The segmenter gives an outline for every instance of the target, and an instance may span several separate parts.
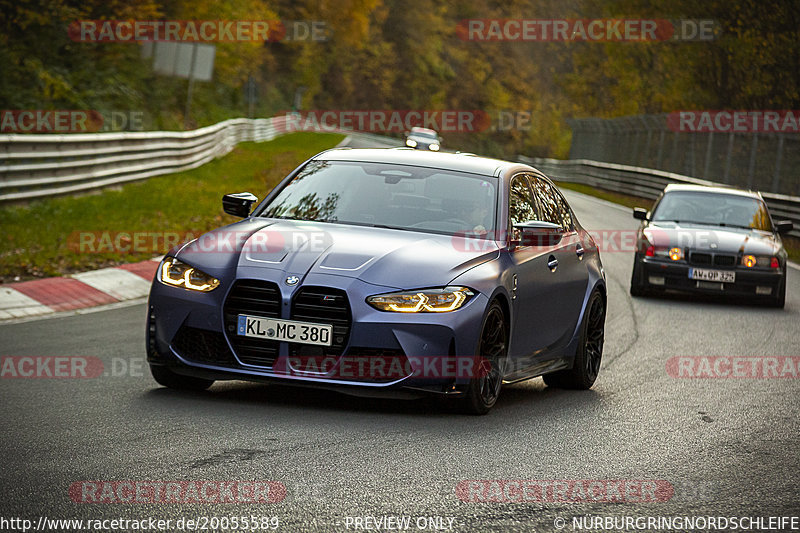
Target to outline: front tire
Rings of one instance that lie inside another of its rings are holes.
[[[579,344],[572,368],[544,375],[543,378],[546,384],[551,387],[583,390],[590,389],[596,380],[600,369],[604,340],[604,327],[606,311],[605,300],[600,292],[595,291],[589,299],[581,328]]]
[[[490,305],[482,326],[474,375],[471,380],[465,395],[461,400],[461,409],[466,413],[476,415],[483,415],[489,412],[496,402],[502,385],[504,364],[506,359],[508,347],[509,330],[506,318],[501,305],[496,301]]]
[[[648,295],[644,285],[643,266],[638,257],[635,257],[630,286],[630,294],[634,297],[642,297]]]
[[[150,365],[151,373],[156,382],[165,387],[179,390],[194,391],[202,391],[207,389],[215,382],[212,380],[180,375],[173,372],[167,367],[159,365]]]

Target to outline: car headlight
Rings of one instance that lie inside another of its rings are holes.
[[[664,248],[656,247],[648,242],[645,242],[646,247],[645,254],[648,257],[664,258],[669,259],[672,261],[680,261],[685,259],[684,250],[678,247]]]
[[[158,280],[167,285],[178,287],[182,287],[189,290],[204,292],[212,291],[220,285],[219,280],[201,271],[174,258],[169,257],[163,262],[159,271]]]
[[[771,268],[775,269],[780,268],[779,260],[773,256],[764,256],[744,255],[741,260],[741,264],[746,267],[751,268],[757,267],[762,268]]]
[[[417,142],[415,140],[411,139],[407,139],[406,141],[406,145],[413,148],[417,146]]]
[[[440,147],[438,144],[434,143],[429,145],[429,149],[432,151],[437,151],[441,148]]]
[[[428,312],[448,312],[456,310],[469,300],[474,294],[471,290],[465,287],[444,287],[446,288],[426,289],[385,294],[368,297],[366,302],[380,311],[411,313]]]

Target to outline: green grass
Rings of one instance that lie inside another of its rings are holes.
[[[60,275],[124,263],[144,260],[165,252],[164,248],[140,252],[96,251],[100,246],[99,235],[81,247],[81,234],[85,236],[90,232],[126,233],[161,232],[196,235],[236,220],[222,211],[221,198],[225,193],[249,191],[262,198],[289,172],[309,157],[340,142],[343,136],[333,134],[295,133],[262,143],[242,143],[226,156],[194,170],[161,176],[111,189],[76,197],[61,197],[34,201],[26,205],[0,207],[0,226],[3,230],[0,240],[0,277],[4,282]],[[144,239],[139,249],[147,248],[152,239]],[[95,247],[94,253],[86,250]]]
[[[800,239],[793,237],[788,236],[784,236],[782,239],[790,260],[796,263],[800,263]]]
[[[654,201],[634,196],[626,195],[595,188],[588,185],[565,182],[556,182],[559,188],[571,190],[606,200],[615,203],[629,207],[643,207],[648,209],[652,207]],[[800,239],[789,236],[783,236],[782,239],[790,260],[800,264]]]

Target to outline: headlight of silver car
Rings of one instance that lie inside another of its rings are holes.
[[[775,269],[780,268],[780,264],[778,258],[774,256],[768,256],[760,255],[756,256],[752,255],[744,255],[741,260],[741,264],[746,267],[751,268],[755,267],[762,268],[771,268]]]
[[[463,306],[474,294],[468,287],[455,287],[425,289],[384,294],[368,297],[367,303],[379,310],[383,311],[409,313],[432,312],[437,313],[454,311]]]
[[[207,292],[212,291],[220,285],[219,280],[203,272],[172,257],[168,257],[162,264],[158,276],[159,281],[167,285],[184,288],[192,291]]]

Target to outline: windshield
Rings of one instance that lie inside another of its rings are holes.
[[[380,163],[312,161],[271,201],[260,216],[382,227],[456,235],[470,234],[483,239],[494,231],[497,179],[472,174],[436,169]]]
[[[748,228],[771,232],[772,228],[769,215],[765,204],[758,199],[742,196],[716,193],[686,192],[682,191],[667,193],[660,201],[653,216],[653,221],[670,221],[734,227]]]
[[[413,130],[410,132],[410,136],[423,137],[423,138],[434,139],[434,140],[438,138],[438,134],[431,132],[425,132],[423,131]]]

